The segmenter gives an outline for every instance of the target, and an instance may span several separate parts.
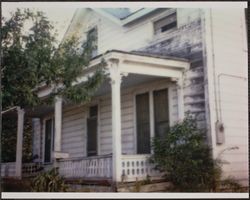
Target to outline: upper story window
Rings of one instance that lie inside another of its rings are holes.
[[[165,32],[171,29],[173,29],[177,27],[177,21],[176,12],[173,13],[158,20],[154,22],[154,31],[155,35]]]
[[[91,58],[95,57],[96,55],[97,57],[97,42],[98,38],[97,29],[96,27],[91,29],[87,32],[86,41],[85,43],[84,41],[83,47],[85,50],[86,51],[90,50],[90,52],[89,53]]]

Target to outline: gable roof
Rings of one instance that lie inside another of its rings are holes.
[[[116,24],[120,26],[124,26],[141,18],[156,11],[156,12],[159,11],[165,10],[170,8],[142,8],[132,12],[129,8],[78,8],[75,12],[68,27],[68,28],[64,34],[64,36],[61,41],[63,41],[68,32],[69,31],[73,21],[79,17],[80,12],[84,12],[87,10],[92,10],[97,13],[103,17],[104,17]]]
[[[142,8],[133,12],[128,8],[87,8],[89,9],[90,9],[113,22],[121,26],[123,26],[132,22],[140,18],[157,10],[165,10],[165,8]],[[79,9],[77,9],[76,13],[79,12],[84,9],[87,9],[85,8]],[[74,18],[78,15],[76,14],[75,14],[73,18]],[[73,22],[73,19],[72,20]]]
[[[102,9],[98,9],[100,14],[101,14],[100,11],[102,11],[109,15],[113,18],[117,18],[116,19],[115,21],[119,21],[117,22],[122,26],[132,22],[133,21],[138,19],[150,13],[159,9],[160,8],[142,8],[134,12],[132,12],[127,8],[100,8]],[[97,11],[97,9],[92,9],[95,11]]]

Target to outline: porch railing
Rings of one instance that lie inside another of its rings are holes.
[[[96,177],[101,178],[111,178],[112,176],[112,156],[110,155],[101,155],[103,156],[99,156],[79,158],[63,159],[58,162],[59,171],[60,175],[62,175],[67,178],[96,178]]]
[[[148,159],[149,159],[150,155],[146,154],[141,154],[143,155],[122,155],[122,176],[123,181],[128,182],[138,180],[144,180],[148,177],[147,176],[152,180],[155,179],[159,179],[161,178],[163,174],[159,172],[160,171],[154,169],[154,164],[150,163]]]
[[[16,171],[15,164],[17,163],[13,162],[9,162],[7,163],[1,163],[1,177],[15,177],[16,175]]]
[[[35,176],[40,172],[42,171],[43,167],[42,168],[42,163],[23,163],[22,166],[22,176],[25,177],[31,177]],[[15,168],[16,163],[14,162],[10,162],[6,163],[1,163],[1,177],[16,177],[16,166]]]
[[[22,176],[25,177],[33,177],[37,175],[42,171],[43,171],[43,164],[41,163],[23,163],[22,168]]]

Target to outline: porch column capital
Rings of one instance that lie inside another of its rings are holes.
[[[108,66],[106,68],[106,73],[110,79],[110,84],[112,85],[118,83],[116,84],[120,84],[122,82],[122,78],[127,76],[129,74],[125,72],[121,72],[120,69],[120,65],[122,65],[122,61],[120,60],[111,60],[109,61],[108,62]]]

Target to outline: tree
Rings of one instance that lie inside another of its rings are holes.
[[[55,28],[42,11],[34,12],[28,9],[21,10],[17,8],[17,11],[11,15],[9,19],[2,18],[1,37],[2,54],[1,67],[2,83],[1,87],[2,107],[2,111],[14,106],[19,106],[23,108],[29,107],[33,107],[40,104],[51,104],[55,95],[60,95],[66,100],[78,103],[88,101],[100,85],[104,77],[102,70],[97,70],[94,75],[85,82],[77,85],[71,85],[82,72],[84,68],[89,64],[91,57],[91,53],[95,38],[91,38],[84,46],[84,50],[76,36],[70,38],[59,44],[56,38]],[[37,97],[37,88],[42,85],[54,88],[49,99],[42,101]],[[2,146],[3,154],[5,148]],[[3,128],[3,132],[8,130]],[[30,25],[30,28],[26,28]]]
[[[37,96],[36,87],[42,84],[53,87],[62,84],[61,89],[54,89],[51,96],[60,95],[67,99],[76,102],[81,102],[86,100],[100,84],[103,77],[101,71],[97,70],[94,76],[90,78],[87,82],[80,85],[72,86],[72,82],[76,80],[78,76],[89,63],[91,56],[91,51],[94,38],[89,41],[89,45],[85,45],[84,51],[80,50],[78,39],[73,37],[63,42],[57,47],[58,42],[55,35],[53,26],[42,11],[34,13],[27,9],[23,11],[18,9],[9,20],[2,19],[2,26],[1,30],[2,40],[2,52],[3,56],[2,65],[2,88],[3,94],[2,98],[3,110],[12,106],[19,106],[23,107],[36,105],[42,103]],[[26,22],[33,22],[28,32],[24,30]]]

